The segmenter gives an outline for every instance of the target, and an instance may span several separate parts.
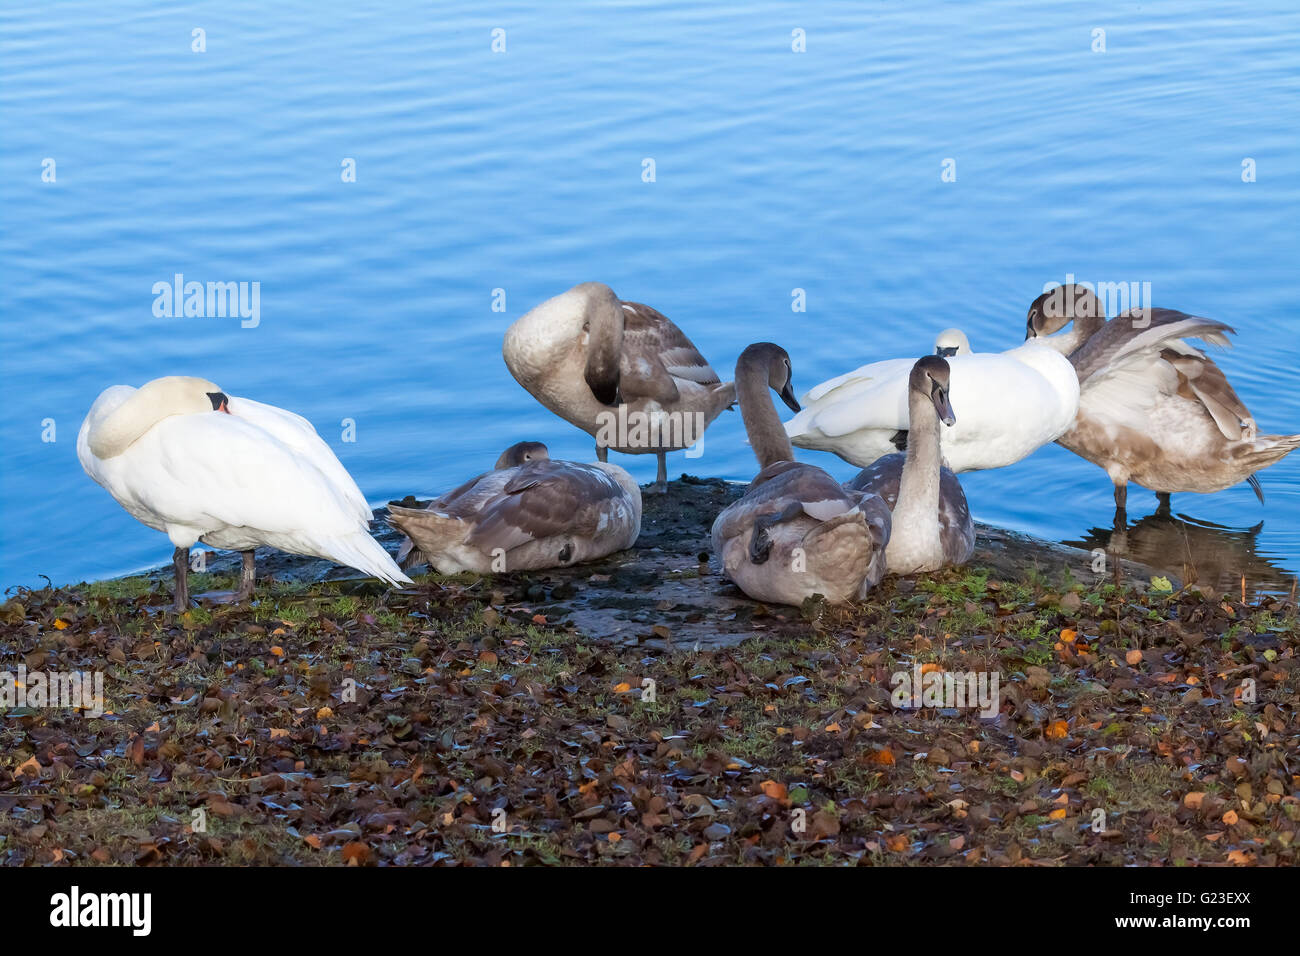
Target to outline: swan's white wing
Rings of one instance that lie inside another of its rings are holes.
[[[801,423],[805,431],[818,431],[828,437],[837,437],[864,430],[887,430],[891,432],[907,428],[908,419],[907,398],[907,379],[894,377],[861,382],[841,387],[819,402],[815,402],[793,419],[791,425]]]
[[[329,556],[334,541],[368,527],[348,489],[342,490],[307,457],[301,455],[267,431],[234,415],[217,412],[168,418],[156,425],[122,457],[123,479],[146,507],[165,518],[167,523],[207,531],[247,528],[258,542],[293,552]]]
[[[907,383],[914,360],[888,360],[868,365],[820,384],[809,391],[801,402],[805,407],[786,424],[786,431],[792,438],[812,433],[834,438],[859,431],[887,430],[891,433],[907,427]]]
[[[869,364],[816,385],[800,398],[802,404],[814,403],[824,398],[829,397],[831,393],[846,386],[858,386],[869,387],[883,379],[887,380],[902,376],[905,381],[916,361],[912,359],[892,359]]]
[[[1079,402],[1079,382],[1069,361],[1052,349],[1035,343],[1006,353],[969,353],[946,358],[951,371],[950,396],[956,416],[955,426],[941,429],[942,453],[954,471],[999,467],[1016,462],[1037,448],[1058,438],[1073,422]],[[895,432],[909,429],[908,382],[915,359],[897,359],[866,366],[812,389],[808,406],[785,426],[794,443],[829,450],[856,462],[870,462],[873,455],[885,454]]]
[[[110,414],[137,391],[135,387],[124,385],[116,385],[105,388],[96,399],[88,412],[85,421],[87,427],[92,426]]]
[[[799,400],[802,405],[808,405],[820,399],[832,391],[846,384],[860,380],[865,377],[870,377],[869,370],[871,366],[863,366],[859,368],[832,378],[813,387],[800,396]]]
[[[233,417],[243,419],[258,427],[311,464],[329,481],[340,500],[347,502],[358,517],[366,524],[372,519],[373,513],[360,489],[334,453],[308,420],[290,411],[243,397],[231,397],[227,405]]]
[[[1041,432],[1043,444],[1057,436],[1046,437],[1052,422],[1065,417],[1061,397],[1046,378],[1035,369],[1007,355],[995,353],[975,353],[969,355],[948,357],[950,369],[949,397],[956,417],[956,426],[963,441],[997,441],[1012,435],[1024,437]],[[942,429],[941,436],[949,438],[950,429]]]
[[[1073,416],[1062,411],[1062,398],[1039,371],[1009,356],[996,353],[976,353],[948,358],[951,374],[950,395],[956,414],[958,431],[943,430],[945,448],[960,436],[960,441],[997,441],[1013,433],[1023,437],[1050,427],[1043,423]],[[809,423],[827,436],[838,436],[861,430],[880,429],[906,430],[909,426],[907,376],[891,376],[846,385],[810,407]],[[908,373],[915,362],[905,360]]]

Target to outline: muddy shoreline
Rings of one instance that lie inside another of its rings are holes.
[[[768,607],[751,600],[721,575],[716,560],[710,555],[710,528],[717,513],[743,493],[744,484],[686,475],[670,483],[666,495],[644,488],[642,532],[632,549],[603,560],[565,569],[511,574],[478,580],[492,604],[525,604],[553,624],[567,626],[598,642],[658,650],[731,646],[753,636],[797,627],[799,621],[817,613],[817,608]],[[1068,576],[1088,584],[1118,577],[1144,583],[1160,571],[1123,559],[1109,559],[1104,573],[1094,572],[1091,552],[977,522],[976,550],[969,567],[987,569],[994,578],[1020,580],[1032,574],[1053,582]],[[322,560],[263,549],[257,553],[259,579],[308,582],[355,580],[355,572]],[[385,508],[375,512],[375,535],[390,552],[395,552],[402,536],[387,526]],[[218,552],[210,557],[206,570],[220,575],[237,572],[239,555]],[[170,586],[170,566],[149,571],[148,577]],[[382,589],[378,582],[357,581],[356,588],[363,593]],[[1176,576],[1166,574],[1175,589],[1182,584]],[[914,585],[914,579],[901,579],[901,589]]]
[[[1153,586],[1149,569],[1112,560],[1105,576],[1092,572],[1092,553],[982,526],[969,567],[883,581],[864,603],[771,608],[746,599],[709,564],[707,535],[714,516],[741,488],[718,480],[680,479],[665,496],[646,495],[643,535],[635,548],[604,561],[559,572],[422,577],[398,590],[325,562],[267,553],[255,601],[170,612],[171,574],[20,592],[0,606],[0,662],[12,669],[104,673],[102,715],[22,704],[0,713],[0,865],[106,864],[137,865],[785,865],[938,863],[980,865],[1295,865],[1300,801],[1294,769],[1300,629],[1294,604],[1276,597],[1250,603],[1198,586]],[[895,699],[898,679],[924,674],[985,677],[989,701]],[[220,554],[193,591],[227,584],[238,555]],[[189,827],[196,807],[206,812],[206,833]]]

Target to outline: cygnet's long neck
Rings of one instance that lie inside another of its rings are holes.
[[[930,397],[921,391],[909,388],[909,420],[906,457],[900,479],[899,492],[894,511],[896,527],[907,527],[909,532],[938,534],[939,528],[938,518],[941,462],[939,420]]]
[[[793,449],[768,392],[769,367],[765,362],[753,362],[748,355],[743,355],[736,369],[736,394],[748,438],[762,469],[778,461],[795,461]]]
[[[1050,337],[1040,338],[1043,343],[1049,345],[1067,357],[1083,345],[1098,330],[1105,324],[1106,320],[1105,316],[1089,315],[1081,315],[1074,318],[1068,330]]]

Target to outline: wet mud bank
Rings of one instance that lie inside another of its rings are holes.
[[[771,636],[802,631],[823,610],[812,602],[801,608],[767,606],[751,600],[722,576],[710,546],[710,530],[716,514],[743,494],[744,485],[714,478],[700,479],[685,475],[670,483],[666,495],[644,488],[642,532],[633,548],[603,560],[565,569],[504,575],[479,580],[487,604],[520,608],[545,617],[548,624],[570,627],[592,640],[623,646],[662,650],[732,646],[758,634]],[[993,579],[1022,580],[1029,577],[1056,582],[1065,577],[1088,583],[1117,578],[1145,582],[1158,573],[1148,566],[1113,557],[1099,574],[1093,552],[978,523],[976,549],[968,568],[986,570]],[[269,551],[258,552],[259,575],[304,582],[347,581],[356,573],[320,560]],[[384,509],[376,511],[376,533],[383,544],[394,553],[402,536],[386,526]],[[208,563],[208,571],[231,574],[238,569],[238,555],[217,554]],[[379,583],[357,581],[354,588],[361,593],[379,592]],[[915,578],[893,579],[895,588],[905,591],[915,587]],[[170,568],[160,568],[150,576],[169,581]],[[1176,576],[1168,576],[1174,589],[1181,585]]]

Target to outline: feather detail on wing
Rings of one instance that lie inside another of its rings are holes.
[[[778,510],[792,502],[799,502],[802,514],[822,522],[853,510],[855,503],[829,474],[815,466],[797,462],[778,462],[763,468],[748,487],[745,495],[740,501],[746,504],[751,515]],[[744,509],[735,509],[735,514],[739,516]],[[731,536],[735,529],[729,529],[726,536]]]
[[[494,499],[486,504],[475,520],[475,526],[465,543],[488,552],[498,547],[507,551],[531,541],[562,534],[590,537],[601,531],[608,521],[607,509],[611,502],[625,496],[626,492],[611,476],[596,467],[560,461],[538,461],[519,467]]]
[[[906,368],[900,367],[897,375],[872,374],[846,379],[835,387],[821,392],[822,397],[811,402],[785,424],[787,434],[793,437],[815,431],[829,437],[837,437],[865,429],[906,430],[908,421],[907,398],[907,375],[910,371],[910,363]]]
[[[363,494],[337,457],[307,419],[287,410],[242,397],[232,397],[227,401],[231,416],[251,422],[315,466],[334,488],[339,497],[348,503],[359,518],[368,523],[373,518],[373,513]]]
[[[322,450],[332,459],[332,467],[316,455],[305,454],[250,419],[216,412],[167,418],[152,428],[145,438],[156,442],[151,459],[155,473],[137,489],[137,495],[157,514],[168,516],[168,521],[197,528],[245,527],[299,542],[298,548],[269,542],[286,550],[313,553],[306,544],[367,527],[371,514],[350,478],[326,447]]]
[[[807,404],[816,402],[840,389],[845,389],[843,396],[836,394],[835,399],[878,386],[881,381],[889,381],[900,375],[906,378],[915,362],[913,359],[893,359],[868,364],[828,380],[813,387],[800,398],[801,404]]]
[[[1216,363],[1183,339],[1194,338],[1219,346],[1231,347],[1227,334],[1235,330],[1223,323],[1169,309],[1151,308],[1148,315],[1132,309],[1103,326],[1070,356],[1085,390],[1084,402],[1092,415],[1140,429],[1147,427],[1146,415],[1158,397],[1176,395],[1201,405],[1227,440],[1254,439],[1255,422]]]
[[[1145,354],[1154,357],[1162,348],[1173,348],[1183,354],[1202,354],[1180,340],[1187,338],[1196,338],[1216,346],[1231,347],[1226,334],[1236,331],[1224,323],[1168,309],[1152,308],[1145,312],[1130,310],[1105,324],[1069,356],[1081,383],[1086,383],[1095,375],[1136,355]]]
[[[720,385],[721,379],[686,335],[669,319],[651,307],[640,303],[624,302],[622,308],[624,315],[624,331],[619,388],[625,400],[651,399],[665,405],[678,399],[680,386],[690,383],[707,388]]]
[[[1180,392],[1186,398],[1188,389],[1205,408],[1227,440],[1253,440],[1255,436],[1255,423],[1249,411],[1231,386],[1221,369],[1210,358],[1180,354],[1170,350],[1162,352],[1162,359],[1178,372]]]

